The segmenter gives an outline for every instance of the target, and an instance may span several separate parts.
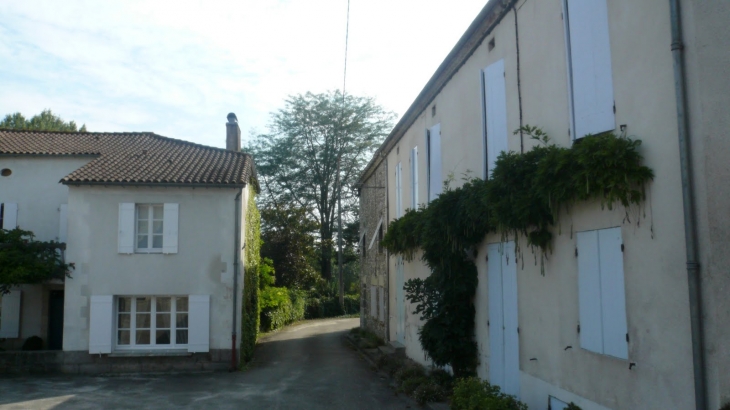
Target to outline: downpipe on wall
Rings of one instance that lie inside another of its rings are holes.
[[[692,348],[694,375],[695,401],[697,410],[707,410],[706,373],[704,351],[700,266],[699,259],[691,167],[691,146],[686,105],[687,97],[684,67],[683,40],[681,25],[681,13],[679,0],[669,0],[672,38],[671,47],[673,60],[677,113],[679,146],[684,216],[685,238],[690,311]]]
[[[240,244],[241,232],[240,224],[241,204],[241,197],[243,192],[242,188],[237,194],[234,200],[235,223],[234,228],[234,249],[233,272],[233,297],[232,320],[232,332],[231,336],[232,340],[231,359],[231,366],[230,371],[237,371],[236,359],[237,355],[236,343],[237,331],[236,333],[237,323],[237,287],[239,267],[240,255],[241,248]]]

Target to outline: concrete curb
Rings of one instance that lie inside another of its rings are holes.
[[[392,385],[392,378],[387,374],[378,370],[377,369],[376,359],[363,349],[358,346],[348,335],[344,335],[343,338],[351,347],[355,349],[359,356],[363,358],[369,365],[373,367],[378,374],[387,378],[391,381],[390,385]],[[421,407],[430,410],[448,410],[450,406],[446,403],[440,402],[429,402],[422,406],[415,401],[414,399],[407,395],[402,394],[407,397],[413,402],[415,407]]]

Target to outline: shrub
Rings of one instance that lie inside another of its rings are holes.
[[[428,402],[437,402],[445,400],[448,395],[446,389],[441,385],[434,381],[433,379],[429,378],[428,380],[417,387],[413,393],[413,397],[421,406]]]
[[[452,397],[452,409],[459,410],[527,410],[527,406],[512,396],[502,393],[498,386],[494,386],[487,382],[471,376],[470,378],[460,379],[455,383],[454,390]]]
[[[424,384],[428,383],[428,378],[424,376],[417,376],[413,377],[407,378],[401,383],[399,390],[404,393],[408,395],[412,395],[417,388]]]
[[[360,309],[360,300],[359,295],[345,295],[344,299],[345,305],[344,312],[340,305],[338,296],[311,297],[307,301],[305,317],[308,319],[325,318],[359,313]]]
[[[409,364],[404,366],[395,372],[394,377],[398,384],[402,384],[406,379],[415,378],[425,378],[426,374],[424,369],[420,366],[415,364]]]
[[[368,349],[372,349],[384,345],[384,340],[373,333],[367,330],[357,327],[359,328],[353,328],[350,332],[354,337],[357,341],[358,346],[362,348]]]
[[[429,378],[436,384],[442,387],[446,396],[450,396],[452,389],[453,391],[454,378],[451,374],[446,371],[442,369],[434,369],[429,373]]]
[[[23,344],[20,350],[27,351],[35,351],[43,349],[43,340],[38,336],[32,336],[27,338]]]
[[[392,376],[401,368],[405,365],[405,359],[399,356],[389,355],[383,355],[377,359],[376,365],[380,369]]]
[[[284,287],[268,287],[260,292],[260,298],[261,314],[260,325],[261,331],[268,331],[278,329],[293,322],[304,318],[304,309],[306,299],[303,292],[294,290],[289,290]]]

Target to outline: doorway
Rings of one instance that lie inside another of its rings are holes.
[[[49,290],[48,319],[48,350],[61,350],[63,341],[63,329],[64,307],[64,290]]]

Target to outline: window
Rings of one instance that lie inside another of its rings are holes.
[[[382,246],[383,236],[383,224],[381,223],[379,224],[378,233],[378,253],[381,254],[383,253],[384,249],[383,244]]]
[[[413,147],[411,151],[410,159],[411,187],[411,209],[418,210],[418,152],[417,147]]]
[[[607,0],[563,0],[567,55],[568,59],[568,70],[571,123],[571,129],[574,140],[589,134],[596,134],[615,129],[615,122],[611,56],[609,34]]]
[[[427,149],[428,191],[428,200],[430,201],[434,199],[442,192],[443,182],[441,172],[441,141],[440,124],[437,124],[427,131],[426,137]]]
[[[116,344],[118,348],[170,348],[178,346],[186,346],[188,342],[188,296],[119,296],[117,300],[117,314]]]
[[[6,294],[0,296],[0,338],[19,338],[21,299],[21,290],[15,289]]]
[[[486,161],[485,173],[486,179],[490,178],[498,156],[504,151],[508,151],[508,133],[506,99],[506,94],[505,71],[504,60],[499,60],[482,70],[482,84],[484,108],[483,113],[483,120],[486,145],[486,151],[485,155]]]
[[[623,247],[620,227],[606,229],[581,232],[577,233],[577,255],[578,261],[580,342],[583,349],[628,360],[628,341],[623,259]]]
[[[150,204],[119,203],[118,252],[123,254],[144,253],[160,253],[171,254],[178,253],[178,221],[179,207],[178,203]]]
[[[161,252],[163,245],[163,222],[164,208],[162,204],[147,204],[143,205],[139,204],[136,208],[136,252]]]

